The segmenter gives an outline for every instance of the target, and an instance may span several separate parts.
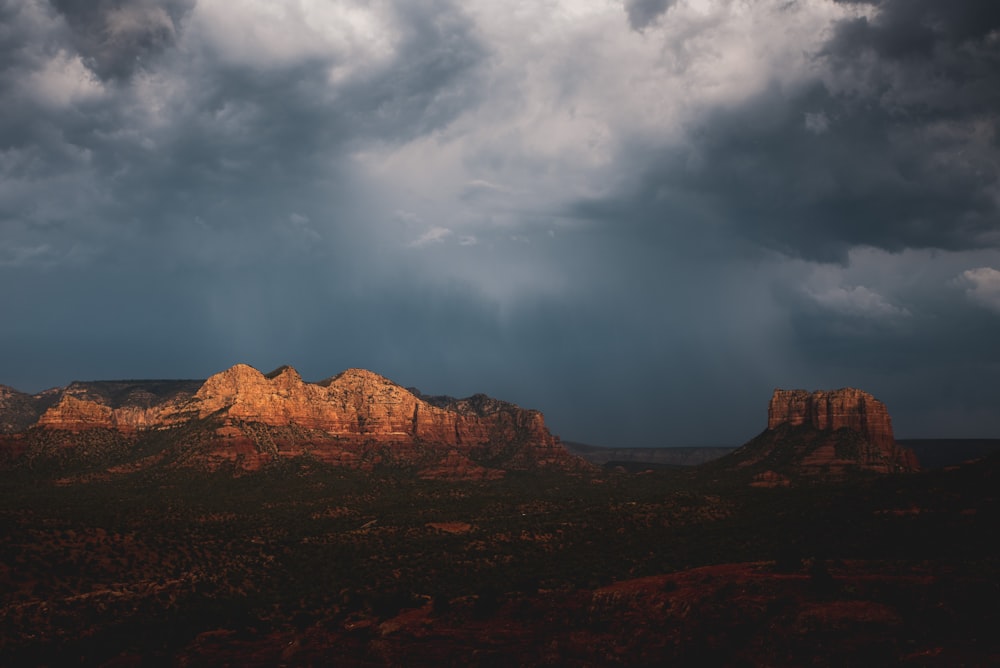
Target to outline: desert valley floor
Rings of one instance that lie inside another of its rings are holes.
[[[224,473],[156,472],[85,481],[6,475],[0,484],[0,651],[4,665],[150,665],[323,665],[335,658],[342,665],[994,665],[1000,657],[998,623],[996,460],[950,470],[799,488],[747,488],[691,471],[671,470],[646,473],[522,474],[487,482],[433,482],[399,474],[349,472],[300,460],[239,477]]]

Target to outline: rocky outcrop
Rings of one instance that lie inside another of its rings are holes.
[[[770,401],[768,415],[768,429],[775,429],[784,424],[795,426],[806,425],[821,431],[832,431],[846,429],[863,434],[868,441],[881,450],[891,451],[895,446],[890,416],[884,404],[866,392],[852,388],[844,388],[832,391],[816,391],[811,393],[804,390],[775,390]]]
[[[201,381],[98,381],[94,382],[75,382],[58,392],[58,399],[38,418],[37,426],[49,429],[71,432],[100,428],[115,430],[124,434],[132,434],[143,430],[173,426],[183,417],[180,409],[200,385]]]
[[[228,426],[219,433],[245,449],[249,442],[258,456],[244,452],[243,465],[294,454],[304,454],[342,466],[367,469],[381,464],[414,467],[422,476],[454,479],[494,477],[504,470],[579,468],[583,463],[568,453],[548,431],[541,413],[482,396],[436,405],[380,375],[361,369],[350,369],[317,383],[306,383],[292,367],[282,367],[266,375],[246,365],[238,365],[207,380],[190,401],[178,409],[197,411],[198,417],[221,419]]]
[[[208,379],[189,402],[179,409],[196,409],[200,417],[220,416],[229,421],[251,422],[277,427],[294,425],[350,440],[406,443],[423,442],[461,446],[496,441],[529,441],[545,444],[555,441],[545,427],[541,412],[522,409],[509,403],[473,397],[445,407],[435,406],[382,376],[363,369],[350,369],[318,383],[306,383],[292,367],[285,367],[266,375],[246,365],[237,365]]]
[[[541,413],[481,395],[468,398],[430,401],[377,374],[361,369],[350,369],[317,383],[305,382],[293,368],[285,366],[267,374],[240,363],[201,382],[175,381],[100,383],[74,383],[38,418],[35,428],[64,434],[63,443],[72,448],[75,434],[98,429],[111,430],[142,442],[157,433],[183,433],[183,437],[174,438],[170,456],[160,458],[184,465],[254,469],[283,457],[307,456],[339,466],[363,468],[385,465],[410,467],[424,477],[489,479],[510,470],[583,468],[586,464],[569,453],[547,429]]]
[[[58,403],[46,411],[38,420],[38,426],[46,428],[74,432],[97,428],[114,428],[113,410],[109,406],[92,400],[82,399],[70,394],[65,394]]]
[[[804,480],[839,480],[858,472],[877,473],[899,473],[919,470],[919,464],[911,451],[898,445],[894,439],[890,416],[884,404],[866,392],[851,387],[832,391],[774,390],[769,406],[767,429],[743,446],[709,466],[716,471],[740,472],[751,477],[754,486],[776,486]]]

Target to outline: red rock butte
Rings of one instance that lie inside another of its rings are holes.
[[[383,464],[414,466],[427,477],[498,477],[508,470],[581,468],[582,461],[570,454],[546,427],[541,413],[481,395],[460,400],[443,397],[426,397],[365,369],[351,369],[316,383],[305,382],[294,368],[285,365],[266,375],[246,364],[238,364],[203,381],[104,381],[71,384],[37,406],[39,414],[24,432],[41,430],[70,449],[86,434],[103,429],[135,442],[153,433],[201,424],[199,437],[175,446],[173,460],[215,468],[230,463],[249,470],[283,457],[305,455],[334,464],[361,469]],[[29,405],[31,397],[21,394],[18,406]],[[31,450],[24,441],[9,450]],[[26,424],[22,407],[18,424]]]
[[[894,439],[890,415],[885,405],[868,393],[854,388],[843,388],[834,391],[775,390],[769,404],[767,429],[743,446],[720,460],[720,465],[736,470],[754,472],[753,485],[765,487],[789,485],[793,480],[842,479],[851,472],[888,473],[919,471],[919,464],[913,452],[898,445]]]
[[[783,424],[810,426],[818,430],[833,431],[844,428],[863,434],[874,445],[887,450],[895,446],[890,416],[885,405],[868,393],[854,388],[844,388],[832,391],[816,391],[775,389],[771,399],[768,412],[768,429],[774,429]]]

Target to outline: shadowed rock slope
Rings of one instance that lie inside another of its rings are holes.
[[[832,391],[774,390],[769,406],[767,429],[735,451],[705,466],[713,472],[725,471],[749,478],[754,486],[784,486],[801,481],[838,480],[860,472],[885,474],[917,471],[920,467],[912,451],[898,445],[894,439],[890,416],[884,404],[866,392],[851,387]]]
[[[284,366],[266,375],[249,366],[239,364],[204,381],[123,381],[80,383],[34,396],[6,389],[0,398],[0,422],[5,428],[0,444],[9,466],[108,464],[110,472],[162,465],[215,469],[253,470],[283,458],[302,456],[341,466],[364,469],[382,465],[413,469],[422,477],[459,479],[496,478],[511,470],[547,469],[576,470],[587,465],[569,453],[546,428],[542,413],[480,395],[468,398],[430,401],[370,371],[352,368],[317,383],[305,382],[293,368]]]

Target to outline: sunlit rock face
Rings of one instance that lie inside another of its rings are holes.
[[[218,413],[231,421],[247,421],[278,427],[294,425],[353,440],[376,440],[388,443],[429,442],[460,446],[487,442],[492,440],[531,441],[541,445],[553,443],[554,439],[547,431],[541,413],[491,399],[480,412],[466,407],[474,399],[457,400],[451,405],[437,406],[423,400],[410,391],[377,374],[361,369],[350,369],[318,383],[306,383],[292,367],[284,367],[266,376],[246,365],[238,365],[208,379],[187,405],[178,407],[183,410],[196,408],[201,418]]]
[[[129,434],[148,429],[162,428],[176,424],[182,417],[178,410],[200,385],[200,381],[96,381],[92,382],[75,382],[64,388],[56,388],[35,396],[42,405],[49,404],[37,421],[37,426],[52,430],[78,432],[90,429],[110,429]]]
[[[359,469],[387,465],[411,467],[422,477],[457,479],[498,477],[510,470],[586,468],[586,464],[568,452],[546,427],[541,413],[481,395],[460,399],[422,396],[370,371],[352,368],[318,383],[305,382],[293,368],[285,366],[267,374],[240,363],[203,381],[138,381],[75,383],[59,391],[31,427],[46,431],[45,443],[56,441],[72,449],[75,435],[103,428],[142,442],[155,433],[186,434],[173,439],[171,454],[159,458],[194,466],[256,469],[283,457],[306,456],[336,465]]]
[[[38,425],[47,428],[74,432],[94,428],[114,428],[113,412],[110,407],[96,401],[78,398],[69,394],[65,394],[58,403],[49,409],[39,418]]]

